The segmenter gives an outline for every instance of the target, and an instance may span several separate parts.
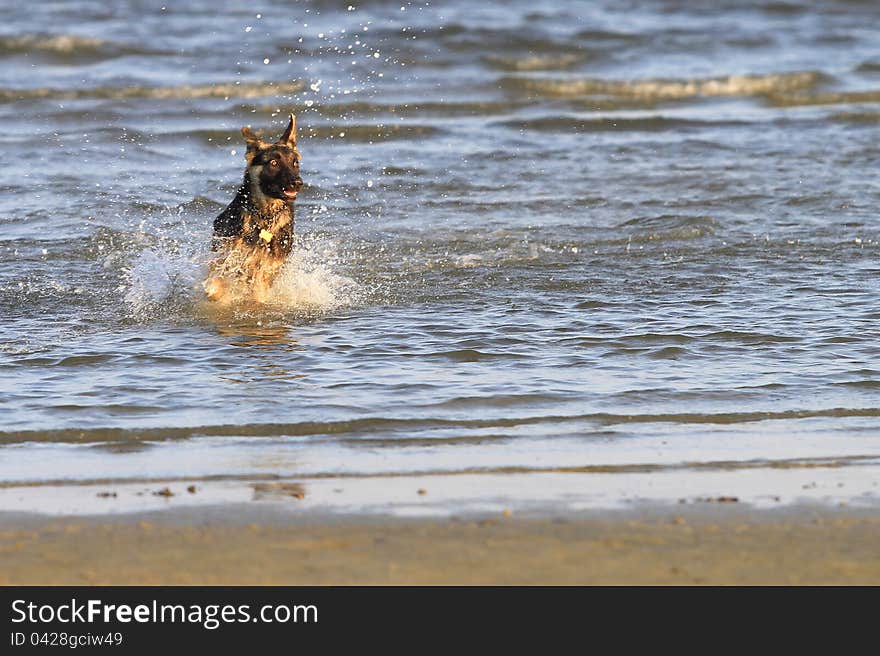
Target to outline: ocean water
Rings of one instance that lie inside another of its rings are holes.
[[[71,0],[0,5],[0,510],[99,512],[228,501],[410,514],[619,506],[640,501],[698,503],[721,495],[768,506],[801,500],[876,506],[880,497],[880,184],[880,4],[865,1],[671,0],[520,2],[188,2]],[[291,110],[298,116],[305,188],[296,203],[298,244],[266,306],[211,307],[201,292],[213,217],[231,200],[243,174],[242,125],[279,135]],[[305,499],[284,494],[286,481],[303,486]]]

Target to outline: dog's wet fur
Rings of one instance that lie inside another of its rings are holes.
[[[296,117],[291,114],[289,125],[276,143],[265,143],[248,126],[240,130],[248,146],[245,153],[246,165],[243,182],[233,200],[214,221],[212,249],[221,255],[212,263],[209,276],[204,285],[208,298],[214,301],[227,302],[237,298],[247,298],[262,303],[266,301],[271,285],[292,249],[294,234],[294,201],[303,184],[300,174],[300,155],[296,147]]]

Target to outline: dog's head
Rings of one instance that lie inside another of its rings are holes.
[[[277,142],[271,144],[263,141],[248,127],[242,128],[241,132],[247,144],[245,156],[247,163],[247,172],[252,182],[262,194],[270,198],[293,201],[304,184],[299,174],[299,165],[300,155],[296,148],[296,117],[291,113],[289,125]]]

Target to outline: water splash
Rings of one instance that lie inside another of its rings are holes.
[[[178,251],[166,250],[162,246],[140,252],[126,274],[126,290],[124,298],[130,314],[137,319],[160,314],[162,309],[168,310],[183,309],[195,299],[201,281],[207,273],[207,253],[182,253]]]
[[[207,301],[203,286],[211,259],[217,255],[205,249],[184,252],[175,243],[156,247],[140,252],[126,272],[125,292],[124,299],[131,317],[142,320],[182,313],[192,316],[204,312],[211,314],[222,309]],[[315,238],[307,240],[300,238],[271,288],[266,303],[259,307],[246,293],[232,296],[231,309],[251,313],[269,310],[287,312],[324,313],[356,303],[360,297],[360,286],[353,279],[335,272],[334,267],[340,264],[335,242]]]
[[[307,308],[320,311],[329,311],[353,304],[360,297],[360,289],[357,283],[351,278],[335,273],[327,262],[335,260],[335,250],[332,242],[322,244],[312,244],[312,249],[302,244],[292,252],[271,289],[268,304],[279,308]]]

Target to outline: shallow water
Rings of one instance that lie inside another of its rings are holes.
[[[877,225],[880,100],[880,4],[864,2],[667,1],[525,3],[328,3],[159,3],[74,1],[0,5],[0,227],[0,508],[67,512],[136,507],[135,490],[200,481],[247,490],[253,480],[294,479],[330,507],[337,489],[358,491],[345,507],[450,512],[466,507],[578,507],[732,494],[749,503],[819,500],[875,505],[880,493],[880,230]],[[299,243],[267,306],[219,310],[201,296],[212,218],[231,200],[243,170],[242,124],[280,134],[288,111],[298,113],[305,188],[296,204]],[[129,497],[94,497],[107,486],[133,490]],[[427,480],[443,495],[406,496]],[[184,503],[182,494],[150,503]]]

